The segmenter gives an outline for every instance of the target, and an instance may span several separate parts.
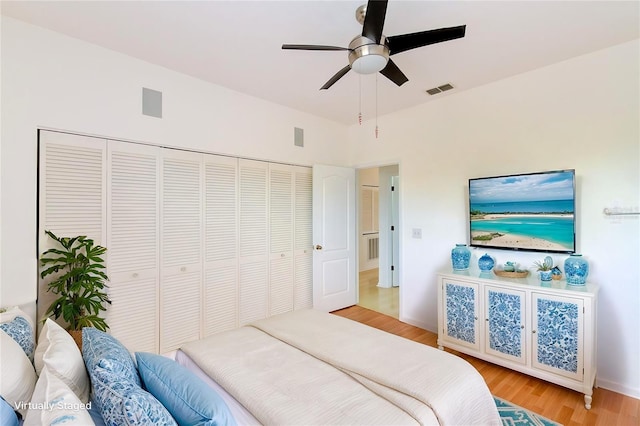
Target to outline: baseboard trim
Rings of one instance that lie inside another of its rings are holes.
[[[604,379],[596,378],[596,387],[605,389],[628,396],[633,398],[640,399],[640,389],[631,387],[615,382]]]

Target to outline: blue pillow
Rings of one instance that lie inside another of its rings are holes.
[[[131,355],[127,349],[114,337],[93,327],[84,327],[82,330],[82,337],[83,341],[82,348],[83,358],[89,374],[92,380],[95,368],[98,366],[119,376],[121,380],[129,381],[140,387],[140,381],[135,364]]]
[[[93,379],[94,399],[96,401],[105,424],[111,426],[146,426],[150,425],[167,426],[177,426],[175,421],[163,405],[151,394],[130,381],[126,381],[116,374],[97,365],[94,371]]]
[[[145,388],[159,400],[169,411],[180,425],[236,425],[235,420],[222,398],[210,387],[195,375],[181,365],[166,357],[149,353],[136,352],[136,358],[138,366],[138,370]]]
[[[19,344],[25,352],[30,361],[33,362],[35,343],[35,339],[33,329],[30,323],[22,316],[16,316],[13,320],[0,324],[0,328]]]
[[[13,407],[2,398],[0,396],[0,425],[7,426],[19,426],[19,421],[17,415],[13,409]]]

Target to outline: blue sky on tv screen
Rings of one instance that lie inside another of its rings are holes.
[[[471,179],[469,183],[469,195],[471,203],[498,203],[532,201],[563,200],[572,200],[574,196],[574,171],[557,172],[476,179]]]

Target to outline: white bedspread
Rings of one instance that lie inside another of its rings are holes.
[[[361,424],[386,424],[500,425],[500,419],[492,397],[482,377],[469,363],[453,355],[337,316],[310,310],[303,310],[268,318],[239,329],[187,344],[182,348],[200,367],[250,411],[261,423],[270,425]]]

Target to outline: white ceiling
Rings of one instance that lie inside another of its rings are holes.
[[[351,71],[328,90],[318,90],[328,79],[349,62],[345,51],[283,51],[282,43],[346,46],[362,29],[355,19],[355,9],[366,1],[301,1],[3,1],[1,13],[250,95],[346,124],[356,123],[360,109],[366,120],[376,113],[376,75],[361,76]],[[407,51],[392,58],[410,80],[399,88],[378,73],[377,81],[377,113],[381,115],[426,102],[587,53],[639,38],[640,1],[421,1],[389,0],[383,34],[387,36],[467,24],[465,38]],[[434,96],[427,95],[424,90],[450,82],[456,89]]]

